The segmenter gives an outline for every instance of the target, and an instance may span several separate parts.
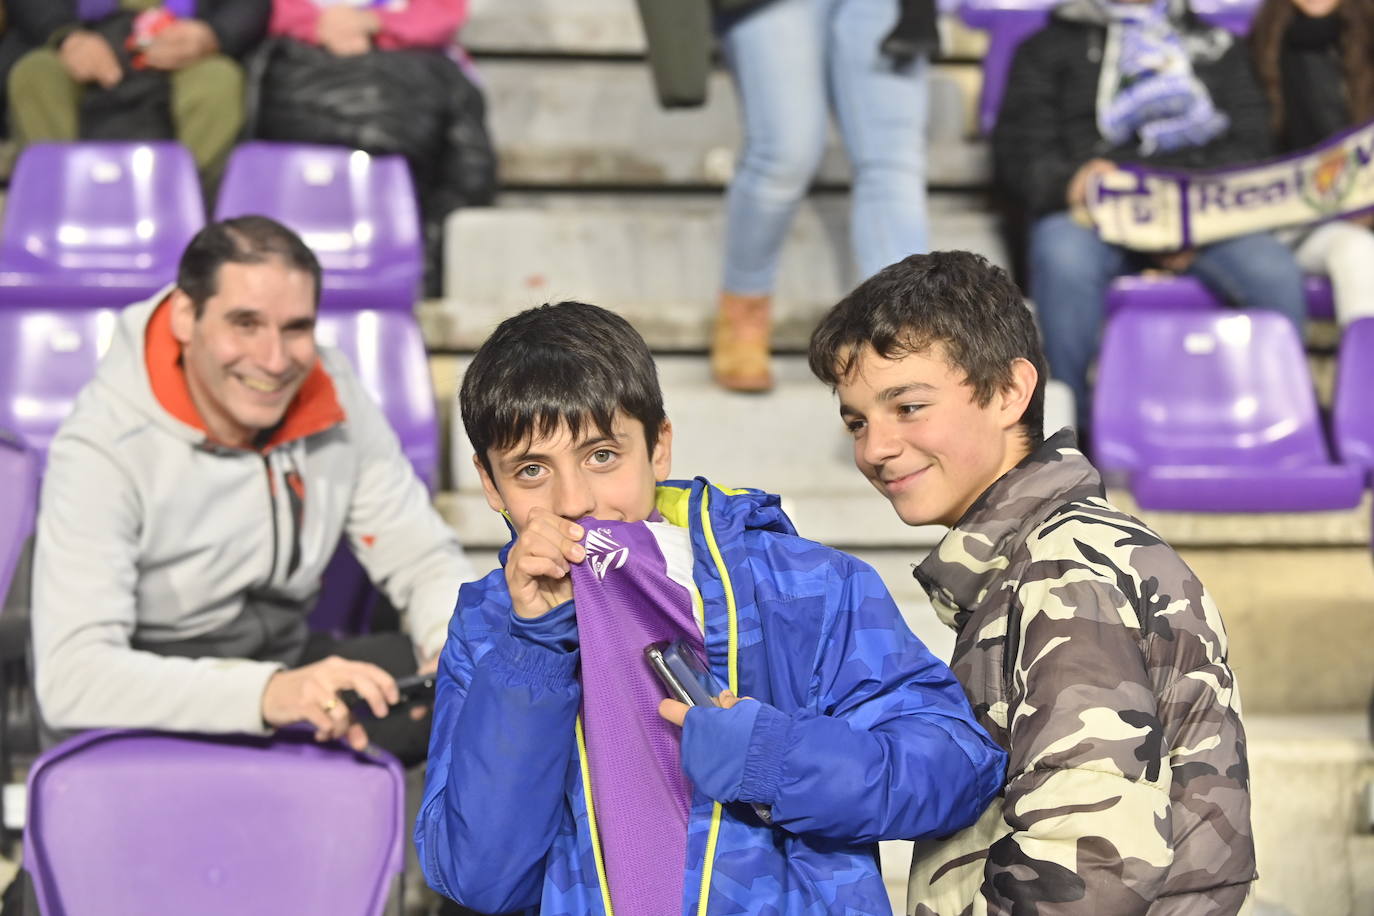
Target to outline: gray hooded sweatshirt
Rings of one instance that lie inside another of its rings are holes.
[[[57,728],[140,727],[207,732],[264,732],[260,701],[271,674],[296,662],[307,634],[305,619],[320,588],[321,576],[343,534],[369,576],[399,609],[422,658],[441,649],[459,585],[473,576],[454,532],[439,517],[388,424],[340,352],[320,348],[322,376],[304,384],[273,443],[259,452],[213,444],[202,429],[174,415],[154,391],[145,344],[164,291],[121,313],[111,346],[52,444],[42,489],[35,558],[32,618],[37,699],[47,724]],[[314,424],[293,423],[300,415],[310,393]]]

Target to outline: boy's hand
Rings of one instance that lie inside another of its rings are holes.
[[[693,784],[713,799],[723,803],[744,800],[754,802],[760,799],[743,798],[745,769],[755,722],[763,705],[752,698],[738,698],[727,689],[718,698],[719,707],[689,707],[668,698],[660,703],[659,712],[665,719],[683,725],[681,748],[683,769]]]
[[[690,707],[679,701],[670,698],[666,698],[660,702],[658,709],[660,716],[681,728],[684,724],[686,715]],[[740,702],[741,698],[736,697],[731,691],[725,690],[716,698],[719,708],[728,709]],[[744,699],[752,699],[748,697]]]
[[[515,614],[526,619],[538,618],[573,597],[569,572],[571,563],[580,562],[585,558],[585,550],[579,540],[585,535],[582,527],[542,507],[535,507],[530,513],[506,561],[505,576]]]

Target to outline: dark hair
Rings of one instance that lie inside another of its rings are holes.
[[[928,351],[934,344],[943,344],[949,364],[964,372],[978,404],[985,405],[1012,382],[1012,363],[1019,358],[1027,359],[1039,373],[1036,386],[1019,423],[1031,448],[1043,442],[1045,360],[1032,314],[1006,272],[978,255],[964,251],[941,251],[907,257],[863,282],[826,315],[810,337],[809,364],[813,374],[833,388],[850,376],[865,345],[889,359]]]
[[[1340,0],[1333,13],[1340,22],[1339,43],[1344,94],[1348,101],[1350,125],[1361,124],[1374,117],[1374,56],[1371,51],[1374,41],[1374,0]],[[1282,138],[1285,130],[1285,106],[1280,68],[1280,60],[1286,32],[1293,19],[1295,7],[1292,0],[1265,0],[1255,14],[1249,36],[1249,42],[1255,69],[1270,105],[1271,129],[1275,138]]]
[[[220,268],[226,263],[257,264],[277,257],[289,268],[309,274],[313,280],[315,305],[319,303],[321,280],[321,268],[315,254],[292,230],[270,218],[258,215],[247,215],[208,224],[193,237],[182,256],[178,268],[177,285],[193,302],[197,320],[203,314],[205,303],[218,292]]]
[[[487,453],[556,433],[562,425],[576,438],[587,424],[610,436],[616,411],[622,410],[642,424],[649,453],[654,450],[665,413],[654,360],[645,341],[624,318],[599,307],[573,300],[531,308],[502,322],[478,350],[464,377],[459,396],[462,419],[472,447],[489,474],[492,469]]]

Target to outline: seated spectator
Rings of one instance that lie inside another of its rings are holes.
[[[1256,68],[1270,103],[1273,133],[1280,153],[1313,147],[1336,133],[1374,120],[1374,5],[1357,0],[1266,0],[1257,14],[1249,37]],[[1359,318],[1374,316],[1374,217],[1368,215],[1281,234],[1294,248],[1298,263],[1306,272],[1330,276],[1337,319],[1343,325]]]
[[[1256,233],[1152,259],[1102,241],[1074,210],[1083,204],[1090,177],[1130,161],[1183,168],[1215,167],[1260,159],[1271,151],[1266,105],[1243,48],[1224,30],[1207,28],[1185,11],[1182,0],[1069,0],[1055,8],[1048,26],[1022,43],[1014,58],[992,143],[1000,183],[1031,218],[1028,260],[1029,288],[1038,312],[1051,374],[1071,386],[1076,398],[1080,425],[1086,427],[1091,407],[1087,373],[1097,350],[1109,282],[1118,275],[1155,267],[1193,274],[1232,305],[1277,310],[1301,326],[1305,312],[1301,274],[1289,250],[1268,233]]]
[[[378,154],[403,154],[410,164],[424,223],[426,296],[441,295],[442,231],[446,215],[463,206],[489,204],[496,188],[495,157],[485,128],[485,105],[481,93],[455,59],[454,34],[465,18],[466,0],[405,0],[383,3],[372,0],[274,0],[269,32],[281,39],[266,46],[250,133],[263,139],[338,144]]]
[[[108,6],[104,14],[78,16],[75,0],[6,0],[12,31],[28,49],[10,71],[7,84],[12,128],[20,143],[85,139],[177,139],[190,149],[207,185],[213,185],[241,128],[243,116],[243,72],[236,61],[264,36],[271,0],[170,0],[164,7],[153,0],[129,0],[79,4],[82,11]]]
[[[1003,756],[978,727],[952,673],[911,634],[875,571],[854,558],[796,536],[776,497],[754,490],[722,490],[700,479],[663,483],[671,464],[672,435],[648,346],[625,320],[592,305],[568,302],[527,311],[502,323],[480,349],[463,379],[461,410],[489,505],[506,515],[516,534],[498,569],[462,589],[442,655],[424,805],[415,829],[421,862],[432,888],[482,912],[542,905],[544,913],[890,913],[874,845],[879,839],[945,834],[971,822],[1002,780]],[[675,632],[708,662],[721,687],[718,706],[685,707],[655,685],[642,651],[664,628]]]
[[[56,728],[143,727],[183,731],[264,733],[291,723],[308,722],[321,740],[347,736],[357,745],[368,739],[339,693],[354,690],[376,716],[386,716],[397,695],[393,676],[436,667],[453,599],[470,570],[457,539],[437,514],[382,414],[340,353],[316,347],[313,332],[320,269],[311,251],[291,231],[261,216],[210,224],[193,239],[183,257],[176,286],[124,311],[109,351],[52,444],[44,481],[35,552],[33,626],[37,700],[46,723]],[[306,627],[325,567],[343,534],[371,578],[408,617],[409,637],[386,633],[343,645]],[[372,738],[414,761],[424,755],[425,724],[398,715],[395,730],[380,722]]]

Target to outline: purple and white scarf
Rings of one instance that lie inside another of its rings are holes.
[[[1088,217],[1102,240],[1138,251],[1159,252],[1181,250],[1255,232],[1315,223],[1374,210],[1374,121],[1335,136],[1303,152],[1249,166],[1192,172],[1127,165],[1094,179],[1088,188],[1086,206]]]
[[[1154,0],[1150,2],[1104,2],[1109,21],[1098,90],[1097,110],[1099,133],[1114,146],[1122,146],[1135,136],[1143,156],[1205,144],[1229,128],[1229,117],[1216,109],[1207,89],[1195,75],[1185,41],[1170,15],[1170,0]]]
[[[589,517],[579,521],[585,530],[586,560],[571,567],[581,654],[582,716],[591,786],[591,802],[615,916],[660,916],[681,911],[691,788],[681,766],[680,729],[658,716],[658,706],[666,693],[645,661],[644,648],[651,643],[682,638],[704,656],[702,631],[694,613],[695,601],[691,577],[692,555],[688,531],[660,522],[604,522]]]

